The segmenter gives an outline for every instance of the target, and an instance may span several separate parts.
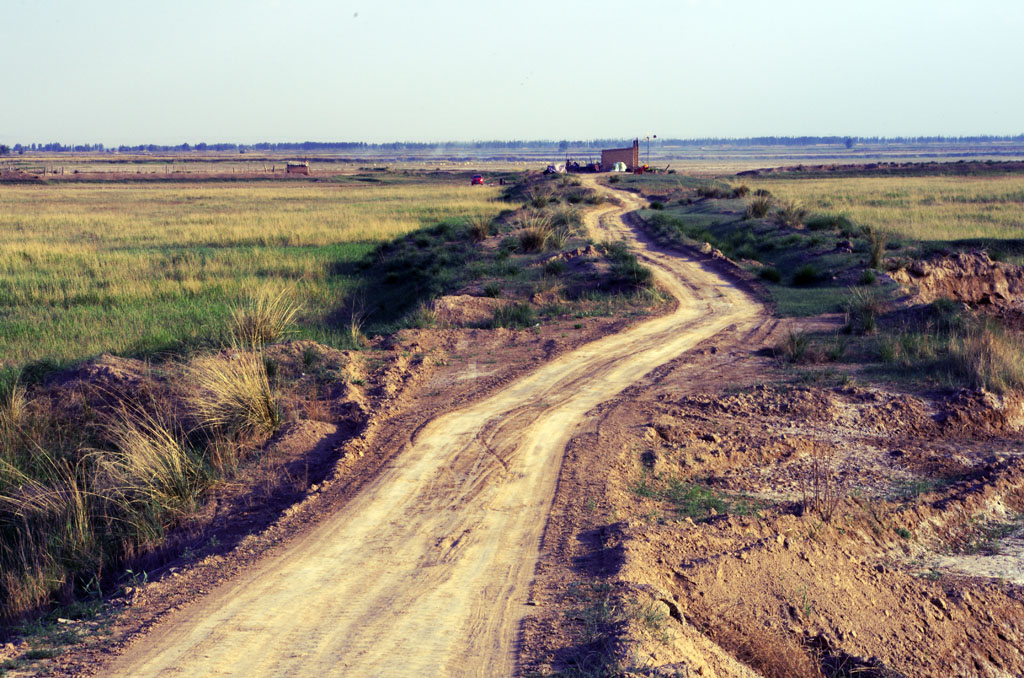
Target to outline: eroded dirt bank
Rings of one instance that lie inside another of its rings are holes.
[[[588,410],[622,392],[643,376],[729,326],[751,327],[763,322],[760,307],[732,285],[692,261],[666,256],[643,244],[639,254],[653,266],[660,284],[681,302],[676,311],[567,353],[482,401],[433,420],[345,508],[267,561],[169,618],[107,669],[105,675],[390,675],[513,675],[515,640],[527,603],[539,542],[566,443]],[[592,228],[628,235],[615,210],[606,212]]]
[[[537,607],[523,626],[524,675],[776,676],[785,678],[828,676],[1024,676],[1024,572],[1020,555],[1021,513],[1024,508],[1024,442],[1019,398],[974,390],[912,395],[865,384],[851,377],[828,383],[801,383],[772,356],[792,325],[765,323],[726,329],[598,407],[569,442],[532,592]]]

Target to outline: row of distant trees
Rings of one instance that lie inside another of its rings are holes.
[[[369,151],[416,151],[470,149],[487,150],[531,149],[564,152],[570,149],[591,148],[595,149],[628,145],[632,139],[593,139],[589,140],[498,140],[463,142],[397,142],[373,144],[362,142],[317,142],[311,141],[278,143],[264,142],[251,144],[207,143],[168,145],[151,144],[123,145],[108,148],[103,143],[66,145],[58,142],[5,145],[0,145],[0,155],[30,151],[43,152],[102,152],[115,150],[119,152],[228,151],[337,151],[346,152]],[[787,146],[834,145],[850,148],[858,144],[885,145],[1014,142],[1024,143],[1024,134],[1013,136],[981,135],[977,136],[852,137],[848,136],[767,136],[740,138],[711,137],[688,139],[661,138],[655,141],[658,146],[683,147],[722,146]]]

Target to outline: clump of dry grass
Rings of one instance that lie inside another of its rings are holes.
[[[888,237],[886,233],[866,225],[864,231],[867,240],[870,259],[868,267],[874,269],[880,269]]]
[[[264,288],[250,296],[246,304],[232,309],[232,335],[239,344],[247,346],[261,346],[276,341],[289,333],[296,318],[301,309],[301,305],[293,301],[287,289],[282,289],[276,292],[269,288]]]
[[[545,215],[537,214],[533,215],[524,215],[520,220],[521,232],[519,236],[520,245],[523,250],[529,252],[543,251],[548,245],[550,236],[553,230],[551,220]]]
[[[139,409],[124,407],[111,421],[107,434],[116,451],[103,454],[98,463],[108,491],[121,505],[142,507],[156,505],[175,514],[184,515],[194,510],[198,498],[207,485],[208,475],[201,456],[189,449],[184,442],[184,437],[167,421]]]
[[[797,201],[793,201],[781,204],[775,216],[776,220],[782,225],[792,228],[799,228],[803,226],[803,222],[808,217],[808,212],[805,206],[801,203]]]
[[[26,419],[28,410],[28,401],[25,387],[13,379],[10,384],[5,386],[0,394],[0,453],[4,453],[14,445],[14,439]]]
[[[973,387],[987,389],[1000,394],[1024,388],[1024,342],[1017,336],[1007,333],[989,325],[985,325],[967,332],[962,336],[953,338],[950,345],[950,359],[954,373],[966,380]]]
[[[844,307],[846,318],[845,331],[856,334],[873,334],[877,329],[877,319],[885,310],[884,298],[877,291],[852,288],[850,298],[845,302]]]
[[[236,351],[230,357],[216,356],[197,359],[190,367],[188,371],[196,390],[189,398],[193,410],[204,428],[234,436],[266,435],[275,431],[281,422],[278,400],[271,387],[264,361],[257,351]]]
[[[469,223],[469,232],[471,237],[474,242],[478,242],[482,241],[491,235],[492,231],[492,219],[482,216],[478,216],[471,219]]]
[[[770,194],[766,193],[762,194],[755,194],[748,205],[746,211],[746,218],[764,218],[769,212],[774,205],[774,201]]]

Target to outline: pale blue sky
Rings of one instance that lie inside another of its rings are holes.
[[[0,20],[5,65],[0,71],[0,142],[119,143],[346,141],[603,138],[655,134],[664,137],[787,135],[927,135],[1018,134],[1023,132],[1024,3],[1019,0],[865,0],[834,2],[827,0],[678,0],[674,2],[548,0],[423,2],[328,0],[0,0]]]

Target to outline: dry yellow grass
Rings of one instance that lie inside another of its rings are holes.
[[[106,351],[126,353],[160,350],[217,336],[230,322],[231,309],[264,285],[291,287],[308,313],[307,337],[330,342],[332,330],[317,323],[318,318],[333,311],[354,284],[351,265],[382,241],[443,220],[491,219],[502,209],[497,189],[426,178],[395,176],[382,183],[295,182],[11,185],[0,192],[0,368],[16,368],[37,359],[76,360]]]
[[[802,201],[812,212],[844,213],[856,222],[905,237],[920,240],[952,240],[972,238],[1021,238],[1024,234],[1024,179],[1019,176],[990,175],[986,176],[874,177],[803,179],[774,179],[751,182],[751,189],[765,188],[782,201]]]

